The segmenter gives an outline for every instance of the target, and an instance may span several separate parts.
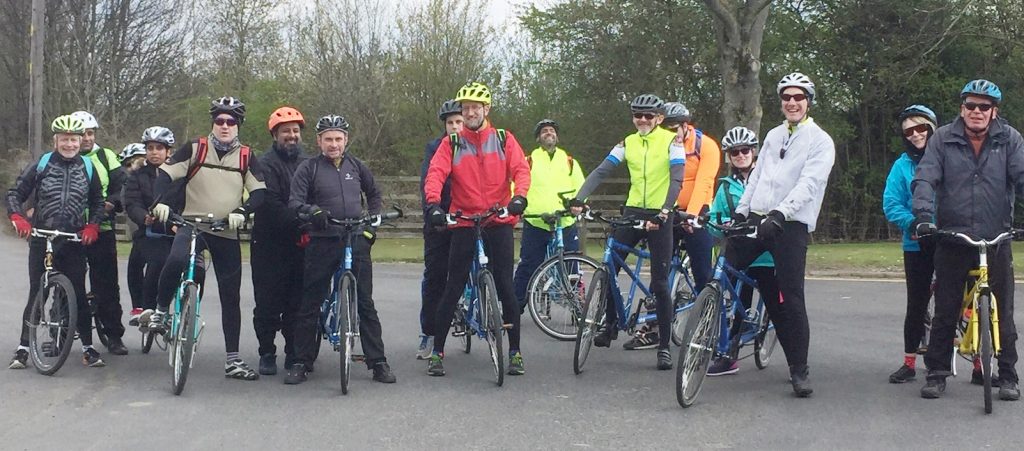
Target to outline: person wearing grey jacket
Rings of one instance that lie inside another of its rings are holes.
[[[962,89],[960,115],[954,122],[939,128],[928,144],[911,186],[913,199],[912,208],[915,218],[913,229],[919,237],[934,233],[938,230],[963,233],[988,241],[1011,229],[1014,197],[1024,197],[1024,140],[1019,132],[997,115],[1002,93],[996,85],[986,80],[973,80]],[[929,345],[924,360],[928,370],[926,384],[921,391],[922,398],[940,398],[945,392],[945,378],[950,375],[954,336],[958,321],[962,291],[970,270],[977,267],[979,259],[978,251],[955,238],[941,238],[936,245],[934,261],[936,281],[935,308]],[[1017,335],[1013,314],[1014,290],[1011,244],[1007,241],[988,250],[989,281],[997,303],[1001,349],[998,358],[999,399],[1018,401],[1020,394],[1015,366],[1017,359],[1016,341]]]
[[[777,281],[785,307],[776,309],[771,318],[789,365],[793,391],[799,397],[809,397],[813,391],[809,385],[807,359],[809,343],[809,324],[805,305],[804,286],[807,246],[810,232],[814,232],[828,179],[836,156],[833,139],[808,116],[808,110],[815,98],[815,85],[807,76],[800,73],[792,73],[782,78],[777,87],[785,122],[769,131],[763,142],[757,165],[752,173],[733,217],[736,223],[746,222],[757,225],[757,239],[735,239],[726,251],[727,261],[736,268],[745,269],[764,252],[770,252],[775,261]]]

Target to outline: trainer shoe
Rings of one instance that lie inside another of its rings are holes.
[[[258,379],[259,375],[253,370],[241,359],[234,359],[225,363],[225,377],[230,378],[249,381],[253,381]]]
[[[166,312],[161,311],[160,309],[157,309],[152,312],[148,319],[145,323],[150,330],[156,332],[167,331],[167,326],[165,322]],[[142,317],[140,317],[140,324],[145,315],[145,311]]]
[[[998,394],[1000,400],[1011,401],[1016,401],[1020,399],[1020,391],[1017,383],[1007,379],[1007,380],[1000,381]]]
[[[707,376],[720,376],[734,374],[738,372],[738,363],[737,361],[727,357],[720,357],[714,361],[707,371]]]
[[[671,353],[669,349],[659,349],[657,353],[657,370],[668,370],[672,369],[673,365],[672,360]]]
[[[262,375],[276,375],[278,369],[276,361],[277,356],[273,354],[260,355],[259,367],[258,372]]]
[[[525,373],[524,361],[522,355],[522,353],[518,351],[510,355],[509,361],[509,365],[508,369],[507,374],[512,375],[524,375]]]
[[[646,326],[638,330],[630,340],[623,344],[623,348],[626,350],[637,350],[652,349],[657,347],[659,343],[659,336],[657,330],[650,330]]]
[[[601,347],[610,347],[610,343],[616,339],[618,334],[618,328],[614,325],[609,325],[605,324],[598,329],[597,334],[594,338],[593,341],[594,346]]]
[[[944,395],[946,384],[945,378],[931,378],[927,380],[926,385],[921,390],[921,397],[927,399],[937,399]]]
[[[116,355],[127,355],[128,351],[121,338],[117,337],[109,337],[108,340],[107,348],[110,353]]]
[[[445,371],[443,365],[443,358],[441,355],[432,353],[428,360],[427,374],[431,376],[445,376]]]
[[[29,356],[28,351],[21,349],[17,349],[9,365],[8,369],[24,369],[27,367],[27,363]]]
[[[916,370],[904,364],[897,370],[889,376],[889,382],[895,384],[900,384],[908,382],[915,380],[916,376]]]
[[[395,383],[397,380],[390,368],[389,364],[386,362],[377,362],[372,369],[373,375],[372,380],[383,383]]]
[[[299,363],[295,363],[288,368],[284,379],[284,384],[293,385],[301,384],[306,381],[308,372],[305,364]]]
[[[433,349],[433,337],[426,335],[420,335],[420,342],[417,353],[416,358],[418,360],[424,360],[429,359]]]
[[[807,365],[795,365],[790,367],[790,381],[795,395],[800,398],[807,398],[813,393],[813,389],[810,387],[809,378],[809,371]]]
[[[83,357],[82,361],[83,365],[90,367],[104,367],[105,363],[102,359],[98,351],[91,347],[86,349],[83,353]]]
[[[133,308],[130,313],[129,317],[129,321],[128,326],[139,326],[140,323],[139,320],[144,310],[140,308]]]

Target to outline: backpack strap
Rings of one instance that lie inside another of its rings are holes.
[[[249,167],[251,155],[250,147],[246,146],[242,146],[240,149],[239,162],[239,169],[243,176],[244,177]]]
[[[199,137],[196,150],[196,157],[192,165],[190,166],[186,177],[189,181],[198,173],[199,169],[203,167],[226,170],[240,173],[244,178],[249,168],[251,160],[251,149],[247,146],[242,146],[239,150],[239,167],[237,168],[206,163],[209,150],[208,139],[205,137]]]
[[[701,129],[696,129],[695,140],[695,154],[699,161],[700,160],[701,154],[701,148],[702,138],[703,134]]]
[[[453,160],[458,151],[460,146],[460,141],[458,133],[453,133],[449,135],[450,142],[450,146],[452,150],[452,154]]]
[[[208,151],[208,141],[206,137],[199,137],[197,144],[196,153],[193,163],[189,168],[186,176],[187,180],[191,180],[205,163]]]
[[[567,155],[567,164],[569,168],[569,172],[570,176],[573,172],[574,168],[574,160],[570,154],[569,156],[567,152],[566,157]]]
[[[496,129],[496,131],[499,141],[501,147],[504,152],[505,149],[507,136],[506,138],[506,129],[502,129],[498,128],[500,129]]]
[[[53,150],[42,155],[37,165],[36,169],[37,175],[36,173],[37,181],[52,157]],[[87,176],[87,180],[91,181],[94,173],[94,167],[90,158],[83,156],[82,158],[85,171]]]

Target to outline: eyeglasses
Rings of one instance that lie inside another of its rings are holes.
[[[656,114],[652,113],[634,113],[633,116],[636,119],[640,119],[653,120],[656,116]]]
[[[803,100],[807,99],[807,95],[800,93],[796,94],[780,94],[781,101],[788,101],[793,100],[797,102],[803,101]]]
[[[924,134],[926,135],[931,128],[928,124],[918,124],[918,125],[904,129],[903,131],[903,135],[908,138],[914,135],[915,133]]]
[[[964,102],[963,105],[967,110],[971,111],[978,110],[982,112],[987,112],[995,106],[989,103],[982,103]]]
[[[741,154],[746,155],[752,153],[753,148],[749,147],[735,147],[737,148],[728,149],[727,152],[731,157],[735,157]]]
[[[231,126],[235,126],[239,123],[236,119],[232,118],[217,118],[212,122],[218,126],[225,126],[223,125]]]

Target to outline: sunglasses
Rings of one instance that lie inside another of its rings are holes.
[[[233,118],[218,118],[213,121],[213,123],[218,126],[223,126],[225,125],[230,126],[234,126],[238,125],[238,121]]]
[[[746,155],[752,153],[753,148],[749,147],[738,147],[727,150],[728,154],[732,157],[735,157],[741,154]]]
[[[918,125],[904,129],[903,131],[903,135],[908,138],[912,136],[917,133],[926,135],[931,128],[928,124],[918,124]]]
[[[982,112],[986,112],[992,109],[995,105],[988,103],[982,103],[964,102],[963,105],[967,110],[971,111],[978,110]]]
[[[782,101],[788,101],[793,100],[799,102],[807,99],[807,95],[800,93],[796,94],[781,94],[780,97]]]
[[[633,116],[636,119],[640,119],[653,120],[656,116],[656,114],[652,113],[634,113]]]

